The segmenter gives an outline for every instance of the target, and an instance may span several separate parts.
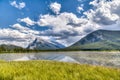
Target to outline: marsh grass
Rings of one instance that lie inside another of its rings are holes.
[[[58,62],[50,61],[33,61],[17,62],[10,62],[0,61],[0,80],[120,80],[120,69],[116,69],[103,67],[98,66],[84,65],[69,63]]]

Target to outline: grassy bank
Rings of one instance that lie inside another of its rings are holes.
[[[1,61],[0,64],[0,80],[120,80],[120,69],[115,69],[102,67],[87,65],[83,65],[67,63],[58,62],[44,61],[35,61],[19,62],[7,62]]]
[[[47,52],[72,52],[76,51],[87,52],[120,52],[120,50],[71,50],[73,49],[69,50],[58,50],[60,49],[56,50],[28,50],[24,49],[22,50],[8,50],[0,51],[0,54],[7,53],[34,53]]]

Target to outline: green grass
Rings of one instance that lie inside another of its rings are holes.
[[[0,64],[0,80],[120,80],[120,69],[116,69],[103,67],[87,65],[83,65],[68,63],[57,62],[47,61],[34,61],[18,62],[9,62],[1,61]]]

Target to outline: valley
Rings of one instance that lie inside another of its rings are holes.
[[[120,80],[120,0],[0,0],[0,58],[0,80]]]

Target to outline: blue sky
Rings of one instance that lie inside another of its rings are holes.
[[[120,26],[119,28],[120,22],[120,0],[0,0],[0,44],[11,44],[18,45],[24,47],[25,47],[36,38],[41,38],[46,39],[50,41],[53,40],[58,42],[66,46],[68,46],[74,43],[82,38],[88,34],[92,32],[100,29],[115,30],[120,30]]]
[[[0,28],[10,27],[8,26],[11,25],[12,25],[16,23],[18,18],[30,17],[33,20],[38,20],[40,14],[49,14],[47,13],[54,15],[56,15],[50,10],[49,6],[52,2],[56,2],[60,3],[62,7],[61,8],[61,12],[60,10],[61,14],[63,12],[71,12],[75,14],[79,17],[83,14],[81,12],[81,14],[77,12],[76,8],[81,4],[84,4],[84,10],[87,10],[91,7],[87,4],[91,1],[89,0],[84,0],[81,2],[80,2],[76,0],[33,0],[35,1],[27,0],[16,0],[17,3],[22,2],[24,1],[26,5],[26,7],[20,10],[10,5],[10,1],[11,2],[15,0],[0,0],[0,13],[1,11],[0,16]]]

